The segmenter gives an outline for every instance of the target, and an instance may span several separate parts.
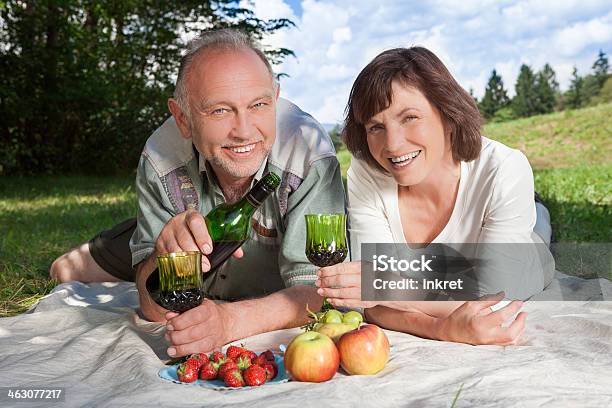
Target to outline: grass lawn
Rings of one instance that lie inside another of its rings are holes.
[[[120,177],[46,176],[18,178],[0,177],[0,317],[13,315],[24,311],[57,284],[48,278],[48,270],[52,261],[71,247],[87,240],[101,230],[135,214],[136,200],[133,185],[134,175]],[[612,123],[612,103],[591,108],[557,113],[486,126],[484,135],[525,151],[534,169],[536,189],[549,206],[557,240],[561,242],[612,242]],[[352,156],[344,149],[338,153],[344,177]]]
[[[49,279],[48,270],[51,262],[68,249],[89,239],[99,231],[135,214],[136,208],[136,197],[133,186],[133,176],[117,177],[95,177],[67,176],[55,177],[42,176],[22,178],[0,177],[0,317],[23,312],[41,296],[49,292],[57,283]]]

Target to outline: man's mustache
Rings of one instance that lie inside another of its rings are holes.
[[[263,138],[260,139],[248,141],[243,141],[226,144],[223,144],[221,147],[225,148],[238,147],[250,145],[260,142],[263,142]]]

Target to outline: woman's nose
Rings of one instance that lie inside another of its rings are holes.
[[[387,152],[392,153],[399,153],[398,151],[402,146],[405,142],[405,135],[398,129],[394,127],[388,127],[385,133],[384,147]]]

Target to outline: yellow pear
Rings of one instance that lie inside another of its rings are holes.
[[[355,329],[358,327],[358,324],[340,323],[318,323],[314,325],[314,330],[318,332],[326,335],[334,340],[334,342],[338,341],[341,336],[345,333]]]

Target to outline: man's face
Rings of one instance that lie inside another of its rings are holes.
[[[191,136],[198,151],[212,166],[218,177],[228,176],[235,179],[250,177],[255,174],[268,154],[275,139],[276,124],[275,113],[277,94],[271,75],[263,62],[252,50],[245,49],[236,51],[205,51],[196,57],[186,78],[189,92],[189,103],[191,111]]]

